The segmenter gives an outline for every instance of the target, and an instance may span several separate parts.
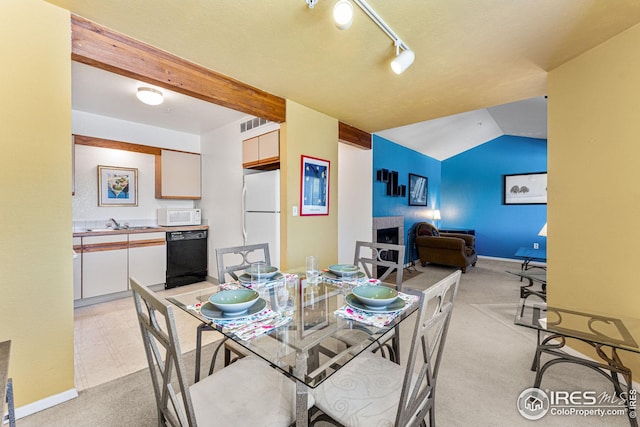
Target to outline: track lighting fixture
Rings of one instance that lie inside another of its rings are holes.
[[[415,55],[413,51],[409,49],[406,49],[400,52],[400,40],[396,47],[396,56],[391,62],[391,67],[394,73],[398,74],[402,74],[413,62],[415,58]]]
[[[391,62],[391,67],[394,73],[399,74],[403,73],[414,62],[415,54],[397,35],[368,4],[365,0],[353,0],[367,15],[381,29],[390,37],[394,44],[396,51],[396,56]],[[354,9],[351,0],[338,0],[335,4],[333,10],[334,21],[338,29],[345,30],[352,25]],[[304,0],[311,10],[317,4],[318,0]]]

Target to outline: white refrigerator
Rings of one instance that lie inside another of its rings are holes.
[[[280,267],[280,170],[248,174],[244,176],[243,197],[243,239],[245,245],[261,243],[268,243],[272,266]]]

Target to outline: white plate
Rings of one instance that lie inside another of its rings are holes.
[[[390,313],[395,312],[402,309],[407,305],[406,301],[401,298],[397,298],[396,300],[387,306],[379,309],[372,308],[364,305],[361,301],[358,300],[356,296],[350,293],[345,298],[345,302],[351,307],[360,310],[373,313]]]
[[[201,306],[201,314],[206,318],[212,320],[223,320],[236,319],[250,316],[260,312],[266,307],[266,302],[263,298],[259,298],[257,302],[244,312],[236,314],[230,315],[225,314],[220,310],[216,308],[213,304],[208,301]]]

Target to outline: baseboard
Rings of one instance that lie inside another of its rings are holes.
[[[16,419],[19,419],[35,413],[49,408],[78,397],[78,391],[74,388],[58,394],[57,394],[17,408],[15,410]]]

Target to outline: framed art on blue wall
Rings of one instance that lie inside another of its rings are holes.
[[[547,204],[547,172],[540,172],[538,173],[517,174],[503,175],[503,205],[530,204]]]
[[[329,171],[330,163],[329,161],[303,155],[301,155],[301,162],[300,215],[329,215]]]
[[[428,184],[428,178],[415,174],[409,173],[409,192],[408,197],[410,206],[427,206]]]

